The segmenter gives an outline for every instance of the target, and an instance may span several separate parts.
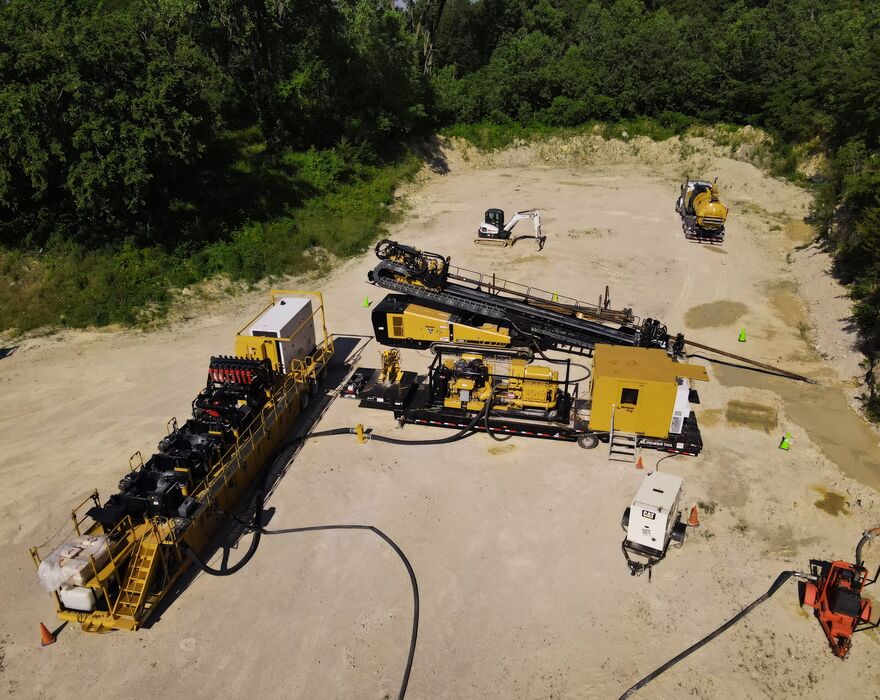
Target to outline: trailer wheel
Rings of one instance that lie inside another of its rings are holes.
[[[628,530],[629,521],[630,517],[630,507],[627,507],[624,512],[622,518],[621,522],[621,526],[624,531]]]
[[[300,410],[305,411],[308,406],[310,402],[309,395],[307,392],[303,391],[300,395]]]
[[[680,521],[674,525],[671,535],[671,540],[677,547],[681,547],[685,540],[687,529],[687,523]]]
[[[318,395],[319,392],[320,380],[317,376],[314,380],[310,380],[309,383],[308,393],[310,397],[314,397]]]
[[[595,448],[599,444],[599,440],[598,436],[594,434],[586,434],[578,437],[577,441],[579,446],[584,449],[591,449]]]

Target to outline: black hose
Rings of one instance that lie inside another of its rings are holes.
[[[231,567],[226,567],[225,561],[222,569],[215,569],[211,567],[194,552],[185,542],[181,542],[181,546],[186,556],[201,570],[205,573],[214,576],[228,576],[233,574],[242,569],[250,560],[256,552],[260,542],[261,533],[258,529],[254,529],[250,546],[247,551],[237,563]],[[255,516],[261,509],[255,512]]]
[[[486,409],[484,412],[484,423],[485,431],[490,437],[492,439],[497,442],[505,442],[512,438],[513,434],[508,434],[504,437],[498,437],[491,429],[489,425],[489,415],[491,411],[491,398],[486,401]]]
[[[663,461],[670,458],[681,456],[680,453],[671,453],[662,457],[656,462],[655,467],[655,471],[659,471],[659,464]]]
[[[619,700],[624,700],[643,687],[677,663],[699,649],[707,643],[711,641],[738,622],[755,608],[775,594],[780,587],[790,578],[800,572],[793,571],[784,571],[776,579],[766,593],[765,593],[718,628],[702,639],[639,681],[624,693]]]
[[[453,435],[444,438],[424,440],[405,440],[378,435],[371,432],[368,435],[368,439],[391,444],[402,445],[432,445],[445,444],[464,439],[473,435],[477,423],[484,415],[488,415],[489,407],[489,402],[487,401],[482,411],[474,416],[467,426]]]
[[[412,668],[417,641],[419,621],[420,601],[417,581],[413,567],[400,547],[386,534],[374,526],[366,525],[338,524],[302,527],[279,530],[267,530],[262,527],[261,518],[263,510],[265,489],[272,469],[267,469],[256,495],[252,523],[248,523],[232,513],[225,513],[233,520],[249,530],[252,534],[252,540],[248,550],[234,566],[215,569],[202,560],[185,542],[181,543],[185,555],[204,573],[215,576],[226,576],[234,574],[246,565],[257,551],[262,535],[273,535],[332,530],[365,530],[373,532],[389,545],[403,562],[410,579],[413,595],[413,620],[411,638],[403,677],[398,695],[398,700],[404,700]],[[354,433],[354,428],[339,428],[311,433],[284,444],[289,445],[309,437],[319,437]],[[281,447],[278,453],[282,454],[285,448]],[[472,423],[474,426],[479,414]]]
[[[539,347],[536,342],[533,341],[533,347],[536,354],[546,361],[553,364],[565,364],[570,363],[570,365],[583,369],[586,373],[584,377],[569,380],[569,383],[577,383],[585,381],[592,376],[592,370],[585,365],[567,360],[555,360],[547,356]]]
[[[258,489],[255,497],[253,523],[252,525],[246,525],[252,531],[252,539],[248,549],[238,562],[231,567],[227,567],[225,557],[224,557],[222,569],[214,569],[198,556],[194,550],[185,542],[181,542],[181,546],[187,558],[206,574],[217,576],[229,576],[241,570],[251,559],[255,554],[259,545],[262,534],[260,520],[263,509],[265,494],[265,486],[270,470],[267,469],[263,481]],[[230,514],[232,518],[240,522],[236,516]]]
[[[395,445],[434,445],[445,444],[468,438],[476,433],[466,428],[452,436],[440,439],[424,440],[405,440],[378,435],[371,433],[368,434],[368,439]]]
[[[412,565],[402,550],[391,538],[378,528],[369,525],[351,524],[334,524],[291,528],[279,530],[266,530],[261,527],[254,530],[255,536],[259,534],[270,535],[291,534],[307,532],[334,530],[365,530],[374,533],[391,547],[403,563],[410,578],[413,596],[413,616],[411,638],[403,676],[398,696],[398,700],[404,699],[412,669],[417,642],[420,612],[420,599],[417,580]]]

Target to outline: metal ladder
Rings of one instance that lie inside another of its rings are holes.
[[[144,535],[138,544],[136,551],[132,554],[128,572],[112,611],[113,616],[131,619],[136,619],[143,604],[156,563],[159,538],[155,528],[151,527]]]
[[[611,423],[609,437],[609,453],[608,457],[609,461],[618,461],[633,464],[637,461],[640,450],[638,443],[638,434],[622,431],[616,431],[614,425],[616,406],[612,406]]]

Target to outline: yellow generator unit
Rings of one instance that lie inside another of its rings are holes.
[[[520,357],[494,356],[475,353],[465,353],[444,357],[438,370],[445,390],[443,407],[478,412],[485,410],[486,401],[491,402],[492,411],[521,411],[533,409],[543,412],[551,411],[556,407],[558,395],[558,373],[548,367],[532,365],[525,359]]]
[[[682,433],[690,416],[690,380],[709,381],[705,367],[673,361],[663,350],[604,345],[595,345],[589,428],[597,432],[624,432],[665,439]]]
[[[684,232],[688,238],[723,239],[725,223],[728,215],[728,208],[720,201],[717,186],[715,182],[687,180],[681,187],[681,193],[676,204],[676,210],[682,218]]]

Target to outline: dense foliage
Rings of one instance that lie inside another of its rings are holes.
[[[169,284],[185,284],[218,272],[245,279],[302,268],[303,254],[318,244],[342,255],[362,249],[385,219],[394,181],[416,167],[400,150],[408,135],[445,125],[497,124],[508,132],[650,118],[659,130],[680,131],[694,121],[760,125],[774,134],[788,172],[794,173],[794,145],[807,143],[831,157],[817,190],[815,218],[855,298],[855,316],[873,369],[880,355],[880,7],[865,0],[718,0],[712,4],[680,0],[82,0],[7,0],[0,10],[0,325],[24,327],[63,319],[36,315],[30,301],[53,284],[67,290],[64,323],[131,321],[152,304],[167,299]],[[868,379],[873,407],[880,411],[871,368]]]

